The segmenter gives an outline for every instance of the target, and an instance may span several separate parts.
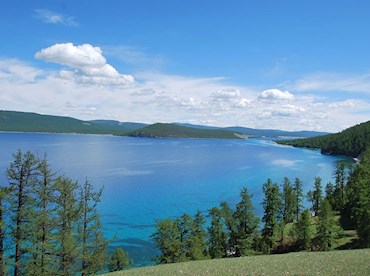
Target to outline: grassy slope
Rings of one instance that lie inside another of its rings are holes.
[[[292,275],[370,275],[370,249],[363,249],[359,250],[348,250],[324,252],[303,252],[275,255],[266,255],[227,259],[208,260],[155,266],[124,271],[108,274],[111,276],[136,275]]]
[[[206,129],[192,128],[181,126],[174,124],[167,124],[157,123],[134,131],[129,133],[129,136],[140,137],[157,137],[170,138],[168,137],[175,138],[211,138],[234,139],[240,139],[234,132],[216,129]]]
[[[34,113],[7,111],[0,111],[0,131],[10,131],[33,132],[44,132],[67,133],[106,134],[121,135],[131,131],[134,126],[131,123],[127,129],[124,124],[115,124],[110,121],[84,121],[68,117],[45,115]]]

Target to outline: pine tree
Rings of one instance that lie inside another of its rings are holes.
[[[160,249],[161,255],[156,258],[158,262],[163,264],[166,263],[175,263],[180,261],[181,249],[180,235],[177,223],[177,221],[170,219],[166,219],[157,221],[156,226],[156,230],[152,236],[156,245]]]
[[[55,186],[56,196],[55,200],[56,210],[56,215],[55,219],[58,223],[55,232],[56,244],[57,266],[58,270],[61,275],[71,275],[79,270],[78,263],[79,257],[78,252],[80,245],[77,239],[77,225],[80,220],[81,215],[80,211],[81,207],[76,194],[78,190],[78,183],[71,180],[65,177],[58,177],[55,182]]]
[[[190,243],[192,234],[191,231],[191,227],[193,223],[192,218],[187,214],[183,214],[180,219],[177,220],[177,225],[179,233],[180,245],[180,252],[179,261],[181,262],[190,260],[191,250]]]
[[[223,219],[224,224],[226,227],[227,232],[226,234],[228,238],[227,240],[226,253],[227,256],[231,256],[235,255],[236,251],[237,241],[237,227],[234,212],[229,206],[227,202],[223,201],[220,205],[221,214]]]
[[[216,207],[213,207],[209,212],[209,214],[211,218],[211,224],[209,228],[208,229],[209,237],[208,246],[209,254],[212,259],[217,258],[221,258],[226,255],[227,247],[227,235],[224,230],[223,227],[222,217],[222,213],[220,209]]]
[[[84,184],[80,188],[80,216],[81,220],[79,224],[80,225],[81,255],[81,273],[84,275],[99,272],[105,265],[105,261],[107,257],[107,248],[108,242],[103,239],[102,228],[100,221],[100,217],[97,208],[98,203],[100,202],[100,198],[102,194],[102,189],[96,192],[94,191],[91,183],[87,179]]]
[[[325,199],[322,203],[320,208],[318,225],[317,234],[317,245],[320,251],[326,251],[331,250],[334,244],[334,241],[339,230],[339,227],[335,221],[331,206],[329,202]]]
[[[290,181],[286,176],[283,181],[282,196],[282,219],[284,223],[284,225],[288,223],[293,222],[294,218],[295,208],[295,197],[293,188]]]
[[[355,227],[359,236],[362,247],[370,247],[370,147],[362,154],[361,161],[351,174],[347,185],[348,199],[346,206],[346,213],[348,213],[352,223]]]
[[[279,191],[279,186],[272,183],[271,179],[268,179],[266,183],[264,183],[263,187],[263,191],[265,196],[263,201],[264,215],[262,221],[264,222],[264,226],[262,230],[263,249],[264,253],[269,254],[274,247],[279,223],[279,217],[278,219],[279,212],[281,205],[281,199]]]
[[[38,165],[39,177],[34,187],[35,205],[35,211],[37,212],[37,216],[33,220],[30,236],[31,243],[29,252],[30,256],[26,268],[27,275],[49,275],[55,273],[53,269],[54,262],[53,255],[53,235],[52,233],[55,228],[56,224],[54,220],[53,208],[52,205],[54,200],[53,196],[54,186],[54,174],[51,170],[46,157],[42,160],[40,160]]]
[[[310,201],[312,201],[312,209],[316,216],[317,215],[318,215],[320,210],[320,206],[323,199],[323,193],[322,189],[321,178],[319,177],[315,177],[314,182],[314,190],[308,192],[307,196]]]
[[[190,250],[189,255],[189,259],[192,260],[201,260],[206,258],[206,240],[207,234],[204,228],[205,219],[204,218],[201,213],[202,212],[198,210],[193,219],[191,225],[191,230],[190,228],[191,234],[188,242]]]
[[[255,252],[255,248],[254,244],[259,224],[259,220],[253,213],[254,209],[251,201],[252,195],[249,195],[248,188],[243,188],[240,193],[241,200],[236,206],[236,210],[234,214],[236,223],[237,240],[236,243],[236,256],[247,256],[252,254]]]
[[[6,187],[0,187],[0,276],[6,275],[5,274],[6,270],[5,259],[5,246],[4,241],[5,243],[6,226],[4,214],[5,212],[5,200],[10,190]]]
[[[302,185],[302,181],[298,178],[296,178],[293,187],[293,191],[295,199],[294,202],[294,213],[296,221],[298,221],[300,216],[301,211],[303,207],[302,204],[303,194]]]
[[[127,252],[126,252],[121,248],[117,248],[112,255],[111,258],[109,265],[109,270],[110,272],[119,271],[129,268],[132,263],[132,261],[129,257]]]
[[[15,250],[14,255],[14,275],[17,276],[22,274],[25,266],[26,260],[25,256],[28,251],[30,231],[32,228],[32,221],[35,216],[34,211],[34,205],[33,190],[38,178],[38,167],[39,163],[37,158],[30,152],[26,152],[24,155],[20,150],[13,155],[14,160],[7,169],[7,176],[9,183],[9,195],[12,226],[11,227],[11,235],[14,242],[14,246]]]
[[[293,229],[294,234],[296,241],[296,242],[298,249],[303,250],[309,250],[312,241],[313,235],[313,227],[312,227],[310,214],[308,209],[304,210],[301,215],[299,220],[294,224]]]
[[[339,211],[340,211],[344,208],[345,202],[345,196],[346,176],[346,166],[345,162],[341,161],[343,162],[337,162],[336,167],[335,173],[334,174],[335,178],[334,195],[334,202],[333,209]]]

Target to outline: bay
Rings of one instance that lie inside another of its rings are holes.
[[[42,157],[46,153],[52,167],[56,171],[82,183],[87,179],[97,188],[105,186],[100,207],[106,238],[114,238],[111,244],[111,249],[122,246],[134,260],[136,266],[150,265],[157,251],[149,236],[154,232],[156,220],[171,217],[175,218],[186,212],[192,215],[199,209],[206,214],[207,210],[225,200],[233,207],[238,201],[241,188],[246,186],[253,195],[253,202],[258,216],[262,216],[262,185],[269,178],[280,184],[285,176],[293,181],[298,176],[303,182],[304,193],[313,187],[314,176],[320,176],[323,180],[323,185],[332,180],[336,161],[344,159],[340,157],[323,155],[317,150],[301,149],[277,145],[272,141],[264,139],[233,140],[211,139],[156,139],[93,135],[23,133],[22,133],[0,133],[0,182],[6,183],[5,171],[12,159],[12,154],[19,149],[25,151],[29,150]]]

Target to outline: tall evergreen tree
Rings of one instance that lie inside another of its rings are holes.
[[[55,273],[53,269],[54,262],[53,255],[54,248],[53,237],[53,230],[55,229],[56,223],[54,219],[53,206],[54,199],[53,195],[54,187],[54,178],[55,174],[51,171],[50,166],[45,155],[44,159],[40,160],[38,165],[39,177],[34,187],[35,204],[34,208],[38,215],[33,220],[30,236],[31,245],[29,246],[30,250],[29,259],[26,268],[27,275],[49,275]]]
[[[100,221],[100,217],[97,208],[102,193],[102,189],[95,192],[91,183],[87,179],[84,184],[80,188],[80,214],[81,222],[79,223],[80,227],[81,253],[81,271],[82,275],[95,273],[104,268],[107,257],[107,248],[108,242],[103,239],[102,228]]]
[[[227,247],[227,235],[223,228],[222,213],[222,212],[219,208],[215,207],[213,207],[209,212],[209,214],[211,218],[211,223],[209,229],[208,227],[209,238],[208,245],[209,249],[209,254],[212,259],[217,258],[221,258],[226,255]]]
[[[17,276],[22,274],[25,266],[26,260],[25,256],[28,251],[30,231],[32,228],[32,221],[35,216],[34,211],[34,205],[33,190],[38,178],[38,167],[39,163],[37,157],[30,152],[26,152],[24,155],[20,150],[13,155],[14,160],[7,169],[7,176],[9,183],[9,195],[12,226],[11,227],[11,235],[14,242],[14,246],[15,250],[14,255],[14,275]]]
[[[319,177],[315,177],[314,182],[314,190],[308,192],[307,196],[310,201],[312,201],[312,209],[316,216],[317,215],[318,215],[320,210],[320,206],[323,199],[323,193],[322,189],[321,178]]]
[[[193,221],[192,219],[191,228],[191,235],[188,242],[189,242],[189,246],[190,250],[189,255],[190,260],[198,260],[205,259],[207,254],[206,249],[206,240],[207,234],[204,228],[205,219],[204,218],[200,211],[198,210],[195,215]]]
[[[309,250],[312,241],[313,235],[313,228],[312,226],[310,214],[308,209],[304,210],[301,215],[299,220],[294,224],[293,229],[294,236],[296,240],[296,242],[298,249],[303,250]]]
[[[294,218],[295,210],[295,202],[296,198],[294,194],[294,190],[289,178],[285,177],[283,181],[282,194],[282,219],[285,225],[286,224],[292,222],[293,222]]]
[[[186,213],[181,216],[181,218],[177,220],[177,225],[179,233],[180,245],[180,252],[179,261],[181,262],[190,260],[191,250],[191,236],[192,238],[191,228],[193,223],[192,218]]]
[[[230,207],[226,201],[222,201],[220,205],[220,208],[224,224],[226,227],[227,232],[226,233],[227,236],[226,253],[227,256],[231,256],[235,255],[236,251],[237,241],[237,227],[234,212]]]
[[[5,201],[7,196],[10,190],[6,187],[0,187],[0,274],[1,276],[5,275],[6,270],[5,257],[5,237],[6,231],[5,214],[4,216],[5,210]]]
[[[351,174],[347,185],[348,199],[346,206],[346,213],[348,213],[353,225],[354,225],[360,238],[362,248],[363,247],[370,247],[370,147],[368,147],[361,157],[361,162],[359,163]]]
[[[247,188],[243,188],[240,193],[241,200],[236,206],[235,215],[237,239],[236,242],[236,256],[245,256],[250,255],[254,253],[256,249],[254,245],[257,234],[259,224],[259,220],[253,213],[254,209],[251,201],[252,195],[250,195]]]
[[[302,204],[303,197],[302,182],[299,178],[296,178],[294,183],[293,186],[293,191],[295,199],[294,202],[294,213],[296,221],[298,221],[300,216],[301,211],[303,207]]]
[[[151,236],[154,240],[155,243],[159,249],[162,254],[156,258],[161,264],[168,263],[174,263],[180,261],[181,249],[180,235],[177,223],[177,221],[170,219],[163,220],[157,221],[156,226],[156,230]]]
[[[326,251],[331,250],[334,244],[334,241],[339,230],[339,227],[336,222],[329,202],[325,199],[322,203],[320,207],[318,226],[317,233],[317,245],[320,251]]]
[[[71,179],[64,177],[58,177],[55,182],[56,197],[55,199],[56,215],[55,220],[59,222],[55,230],[56,242],[57,267],[61,275],[72,275],[80,270],[78,266],[79,254],[78,255],[80,243],[78,243],[77,226],[81,216],[80,210],[81,206],[77,196],[78,189],[79,187],[77,182],[73,182]]]
[[[273,248],[275,244],[277,231],[278,229],[279,220],[278,216],[281,205],[281,199],[279,191],[279,186],[272,183],[271,179],[268,179],[266,183],[263,184],[264,199],[263,201],[264,215],[262,221],[264,222],[264,226],[262,230],[263,249],[264,253],[269,254]]]
[[[341,161],[343,162],[337,162],[336,167],[335,174],[334,172],[335,179],[334,194],[333,192],[334,202],[333,200],[334,205],[332,206],[334,210],[340,211],[344,208],[345,202],[345,196],[346,176],[346,166],[345,162]]]

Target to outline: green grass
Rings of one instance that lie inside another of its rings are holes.
[[[134,269],[108,274],[110,276],[139,275],[337,275],[370,275],[370,249],[363,249],[359,250],[347,250],[324,252],[301,252],[277,255],[266,255],[227,259],[207,260],[164,265]]]

